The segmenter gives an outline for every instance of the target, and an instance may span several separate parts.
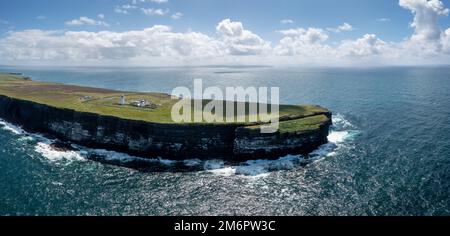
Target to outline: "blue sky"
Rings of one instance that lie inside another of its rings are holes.
[[[381,35],[387,40],[400,40],[411,34],[412,30],[409,26],[411,19],[411,14],[398,6],[398,2],[394,0],[302,0],[283,0],[279,1],[265,0],[174,0],[160,4],[152,2],[142,3],[139,7],[169,9],[171,13],[181,12],[184,16],[179,20],[173,20],[169,15],[163,16],[148,16],[138,10],[131,11],[129,15],[119,14],[114,11],[115,6],[129,4],[130,0],[41,0],[37,1],[21,0],[0,0],[0,15],[2,20],[10,22],[8,26],[2,25],[3,31],[8,31],[12,25],[13,30],[42,29],[101,30],[105,30],[105,27],[92,26],[68,27],[64,23],[69,20],[83,16],[94,18],[99,14],[104,14],[107,21],[110,25],[109,30],[122,31],[134,29],[140,29],[157,24],[169,24],[179,31],[185,31],[189,29],[205,32],[214,33],[215,25],[223,19],[228,18],[238,21],[245,22],[246,27],[264,37],[272,40],[280,37],[275,31],[281,28],[296,26],[303,27],[334,27],[343,22],[348,22],[357,28],[346,36],[351,37],[356,37],[365,32],[369,32]],[[282,19],[289,19],[294,20],[295,24],[283,25],[279,24]],[[441,25],[446,28],[450,27],[450,19],[441,20]],[[45,16],[46,20],[37,20],[38,16]],[[389,22],[378,21],[382,18],[388,18]],[[449,5],[447,0],[442,1]]]
[[[36,29],[42,31],[80,31],[97,32],[101,31],[122,32],[133,30],[139,31],[157,25],[164,25],[170,27],[170,31],[175,33],[198,32],[211,37],[218,37],[217,25],[225,19],[230,19],[231,23],[238,22],[243,25],[243,29],[247,30],[261,39],[270,43],[273,49],[286,35],[279,32],[283,30],[315,28],[323,30],[327,37],[326,44],[331,46],[339,44],[343,41],[361,39],[366,35],[370,34],[387,43],[394,42],[401,42],[409,38],[414,34],[416,29],[410,25],[414,18],[414,9],[408,9],[399,5],[399,0],[282,0],[155,0],[43,0],[36,1],[24,0],[0,0],[0,36],[6,38],[14,32],[24,32],[31,29]],[[450,20],[447,12],[439,16],[438,26],[443,32],[450,27]],[[405,0],[406,4],[416,7],[421,4],[426,8],[427,0]],[[446,8],[450,6],[450,0],[432,0],[440,3]],[[345,30],[335,31],[346,22],[351,28]],[[147,14],[141,9],[148,9]],[[84,17],[84,21],[79,17]]]

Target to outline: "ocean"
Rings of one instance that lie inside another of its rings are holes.
[[[119,68],[82,67],[74,68],[0,67],[1,72],[21,72],[35,80],[131,91],[150,91],[170,93],[175,87],[182,86],[192,88],[194,79],[203,79],[204,86],[280,87],[280,102],[294,104],[317,104],[330,109],[334,116],[328,143],[308,156],[288,156],[275,160],[267,160],[263,155],[259,160],[230,165],[219,160],[201,161],[194,156],[189,161],[177,162],[156,157],[146,160],[115,152],[78,147],[79,151],[60,152],[51,148],[50,144],[56,141],[35,133],[28,133],[10,123],[0,120],[0,215],[314,215],[450,215],[450,67],[321,68],[238,67],[214,66],[209,67]]]

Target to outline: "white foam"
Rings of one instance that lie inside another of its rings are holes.
[[[280,158],[276,160],[254,160],[245,162],[245,164],[237,167],[236,173],[247,176],[264,177],[268,175],[271,171],[292,170],[297,168],[304,158],[302,156],[298,156],[288,155],[288,156]]]
[[[18,126],[12,124],[0,119],[0,125],[2,129],[10,132],[14,134],[19,135],[26,133],[23,129]]]
[[[255,179],[267,177],[272,171],[289,170],[293,170],[302,164],[323,159],[324,158],[337,155],[340,148],[346,145],[346,142],[359,133],[352,124],[341,115],[337,114],[333,119],[333,127],[328,137],[329,143],[323,145],[313,152],[306,158],[302,156],[293,156],[291,155],[274,160],[255,160],[249,161],[233,166],[226,165],[223,160],[216,160],[202,161],[198,159],[193,159],[181,161],[177,161],[158,158],[150,159],[133,156],[123,153],[101,149],[91,149],[75,145],[71,145],[80,151],[63,151],[55,150],[50,146],[53,141],[37,134],[28,134],[21,128],[4,121],[0,120],[0,128],[11,132],[18,135],[27,135],[20,138],[21,141],[34,140],[38,141],[35,147],[35,151],[51,161],[69,160],[70,161],[85,161],[89,155],[94,155],[107,161],[118,161],[124,163],[128,163],[134,161],[139,161],[164,165],[169,166],[177,163],[181,163],[188,167],[203,166],[204,170],[215,175],[222,176],[237,176]]]
[[[309,154],[311,156],[325,156],[329,153],[334,149],[337,147],[334,143],[329,143],[325,144],[320,146],[320,147]]]
[[[82,161],[87,160],[79,152],[75,151],[62,151],[56,150],[51,147],[52,140],[50,140],[38,134],[30,134],[28,133],[18,126],[14,125],[3,120],[0,120],[0,125],[3,130],[6,130],[16,135],[21,135],[21,137],[16,140],[23,142],[32,141],[36,139],[38,142],[36,143],[35,150],[36,152],[41,154],[44,157],[51,161],[69,160],[70,161]]]
[[[205,170],[212,170],[219,169],[224,167],[224,161],[222,160],[208,160],[204,162],[204,166],[203,164]]]
[[[83,151],[80,151],[87,154],[85,155],[93,154],[101,158],[106,161],[117,161],[123,163],[128,163],[133,161],[152,162],[157,162],[160,160],[156,159],[149,159],[128,155],[129,154],[119,152],[106,150],[102,149],[92,149],[84,148],[79,146],[75,146],[79,149]]]
[[[35,151],[39,153],[44,157],[51,161],[59,161],[63,160],[74,161],[85,161],[86,159],[79,152],[75,151],[58,151],[53,149],[48,142],[38,142],[35,147]]]
[[[235,167],[235,174],[237,175],[252,176],[256,176],[269,173],[268,172],[268,170],[265,166],[261,165],[250,165],[246,166],[239,166]]]
[[[80,153],[81,153],[87,156],[90,155],[94,155],[98,158],[100,158],[106,161],[111,161],[109,162],[117,161],[121,163],[125,164],[136,161],[150,163],[155,163],[163,165],[169,166],[173,165],[177,163],[177,161],[159,158],[146,158],[134,156],[124,153],[113,151],[102,149],[93,149],[82,147],[83,146],[73,145],[78,149],[80,149]]]
[[[263,159],[257,160],[253,160],[245,162],[240,165],[232,166],[225,166],[224,162],[219,160],[211,161],[206,161],[204,164],[204,169],[209,172],[221,176],[230,176],[234,175],[252,178],[259,178],[268,176],[272,171],[291,170],[295,169],[301,165],[321,160],[328,157],[336,156],[341,148],[346,145],[346,142],[352,139],[360,131],[353,130],[355,127],[341,115],[339,114],[333,117],[333,126],[328,138],[329,142],[321,146],[306,157],[306,158],[300,155],[295,156],[291,155],[274,160],[267,160]]]
[[[355,131],[355,127],[350,121],[346,120],[344,116],[340,114],[336,114],[333,118],[333,125],[332,130],[329,135],[328,139],[330,143],[339,144],[343,143],[351,139],[360,132],[356,130]]]
[[[337,145],[333,143],[328,143],[321,146],[317,149],[308,155],[308,159],[304,161],[307,163],[309,163],[319,161],[324,159],[328,157],[331,157],[336,156],[340,147]]]
[[[189,160],[184,160],[183,162],[185,166],[191,167],[198,166],[202,164],[202,161],[199,159],[191,159]]]
[[[22,136],[24,137],[20,137],[18,140],[23,142],[28,141],[32,141],[35,139],[31,136]]]
[[[353,124],[351,124],[348,120],[347,121],[343,115],[338,113],[339,114],[333,115],[332,119],[333,125],[342,128],[354,128]]]
[[[216,175],[227,177],[232,176],[236,174],[236,169],[232,167],[224,167],[226,168],[212,169],[208,170],[208,172],[209,172]]]
[[[287,156],[276,160],[270,160],[264,159],[247,161],[239,165],[233,166],[225,166],[224,162],[220,160],[205,161],[204,165],[204,169],[210,173],[221,176],[239,176],[247,178],[257,179],[262,178],[269,176],[271,172],[275,171],[284,170],[291,170],[295,168],[300,164],[303,157],[299,156]]]
[[[208,160],[203,163],[203,167],[206,171],[215,175],[223,176],[227,177],[230,176],[235,175],[236,171],[237,170],[233,167],[229,166],[230,167],[225,167],[225,164],[223,160]]]
[[[349,132],[347,131],[333,131],[329,134],[328,139],[328,141],[335,144],[345,142],[346,140],[349,136]]]
[[[63,183],[55,181],[53,181],[52,184],[58,186],[63,186]]]
[[[309,162],[319,161],[325,158],[330,157],[336,156],[342,148],[347,146],[348,141],[353,140],[361,131],[356,130],[354,125],[344,118],[344,116],[340,114],[335,115],[337,116],[333,116],[333,124],[332,129],[330,133],[327,138],[329,142],[321,146],[313,152],[309,154],[308,159]]]

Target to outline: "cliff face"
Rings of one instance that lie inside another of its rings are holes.
[[[324,123],[319,130],[309,132],[282,134],[260,134],[259,130],[250,131],[235,124],[219,125],[195,125],[161,124],[150,123],[142,121],[128,120],[114,117],[57,108],[28,101],[20,100],[0,95],[0,117],[12,123],[21,125],[25,130],[53,135],[62,140],[70,141],[81,145],[124,152],[145,157],[162,157],[177,160],[191,158],[207,159],[220,158],[231,160],[278,157],[282,155],[291,154],[307,153],[327,142],[328,129],[331,123],[331,114],[327,114],[330,120]]]
[[[234,153],[242,158],[251,158],[255,156],[264,157],[264,156],[279,157],[291,154],[307,154],[318,148],[319,146],[328,142],[327,137],[329,133],[329,128],[331,125],[331,115],[328,121],[322,124],[318,130],[298,133],[294,132],[281,134],[280,133],[270,134],[262,134],[257,130],[253,130],[242,127],[236,128],[236,137],[234,141]]]

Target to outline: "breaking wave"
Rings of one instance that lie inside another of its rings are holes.
[[[64,160],[71,161],[85,161],[86,159],[81,153],[80,151],[76,151],[68,150],[66,151],[56,150],[50,145],[52,144],[50,140],[45,140],[47,141],[38,142],[35,147],[35,151],[40,154],[44,157],[51,161],[60,161]]]
[[[204,161],[194,158],[189,160],[177,161],[158,158],[153,159],[138,157],[119,152],[100,149],[92,149],[77,145],[71,144],[68,149],[60,148],[55,148],[55,144],[59,141],[50,139],[40,135],[27,133],[19,127],[4,121],[0,119],[0,128],[20,136],[19,141],[28,141],[33,140],[35,143],[34,151],[38,153],[51,162],[68,162],[92,160],[107,163],[136,167],[155,167],[159,170],[169,170],[176,171],[186,168],[190,170],[203,171],[219,176],[238,176],[254,178],[265,177],[275,171],[284,171],[293,170],[309,163],[324,159],[325,158],[334,156],[360,133],[353,124],[352,124],[341,115],[337,114],[333,119],[333,125],[330,133],[328,137],[329,143],[323,145],[307,156],[295,155],[290,155],[274,160],[268,160],[264,159],[256,160],[252,160],[237,164],[228,164],[222,160],[210,160]]]
[[[16,135],[20,135],[25,133],[25,131],[19,127],[9,123],[1,119],[0,120],[0,128],[4,130],[8,131]]]
[[[344,116],[340,114],[333,116],[333,125],[328,137],[329,143],[323,145],[311,153],[307,156],[295,155],[290,155],[274,160],[267,160],[265,159],[248,161],[235,166],[226,166],[223,162],[217,161],[210,162],[205,166],[205,170],[211,173],[222,176],[227,176],[238,175],[248,177],[265,177],[271,173],[269,172],[293,170],[309,163],[321,160],[328,157],[336,156],[342,148],[347,147],[349,142],[353,141],[360,133],[350,121],[346,120]]]

